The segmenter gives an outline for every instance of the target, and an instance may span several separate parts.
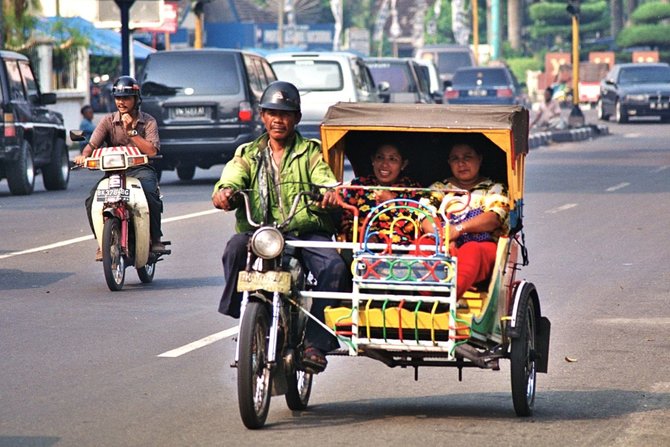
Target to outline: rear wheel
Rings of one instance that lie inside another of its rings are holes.
[[[536,325],[536,318],[533,300],[530,295],[530,289],[525,288],[520,298],[519,307],[523,312],[516,318],[522,318],[519,336],[511,341],[511,385],[514,408],[517,416],[528,416],[532,415],[535,397],[536,381],[535,343]]]
[[[34,161],[30,144],[24,140],[19,150],[19,155],[17,159],[9,163],[6,168],[6,175],[10,192],[15,195],[30,195],[34,191],[35,177]]]
[[[104,224],[102,245],[103,259],[103,266],[106,282],[110,291],[119,291],[123,288],[125,277],[125,259],[123,255],[121,241],[121,228],[120,221],[114,217],[106,220]]]
[[[47,190],[65,190],[68,184],[70,172],[68,152],[64,140],[61,139],[57,139],[55,145],[51,163],[42,169],[42,174],[44,185]]]
[[[296,411],[304,410],[307,408],[311,392],[313,375],[304,371],[294,370],[292,373],[288,374],[287,379],[288,388],[285,397],[289,409]]]
[[[271,394],[271,371],[267,364],[267,357],[269,326],[269,318],[267,309],[262,303],[254,302],[249,302],[245,309],[238,336],[239,356],[237,368],[238,372],[238,401],[241,418],[245,426],[250,429],[263,428],[269,409]]]
[[[181,165],[176,168],[178,177],[181,180],[191,180],[194,178],[195,172],[196,167],[192,165]]]
[[[137,269],[138,277],[142,283],[151,283],[154,277],[156,266],[156,262],[149,262],[142,267]]]

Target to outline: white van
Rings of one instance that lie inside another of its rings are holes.
[[[435,45],[427,45],[416,50],[415,59],[431,60],[437,67],[443,85],[443,89],[449,85],[454,74],[457,69],[463,67],[469,67],[477,65],[472,51],[469,46],[452,44],[437,44]]]
[[[279,80],[290,82],[298,88],[301,94],[301,103],[302,119],[297,128],[305,138],[320,138],[320,124],[329,106],[339,102],[381,102],[378,92],[368,68],[361,58],[352,53],[344,52],[279,52],[265,55],[270,63]]]

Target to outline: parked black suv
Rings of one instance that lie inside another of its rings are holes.
[[[193,179],[196,167],[207,169],[214,165],[226,163],[240,144],[253,140],[264,131],[258,108],[261,95],[268,84],[276,80],[275,74],[268,62],[261,56],[247,51],[220,49],[162,51],[149,55],[139,76],[143,101],[142,110],[150,114],[157,120],[163,158],[155,164],[159,170],[177,170],[178,177],[183,180]]]
[[[26,56],[10,51],[0,51],[0,105],[2,109],[0,119],[0,179],[7,178],[10,192],[16,195],[27,195],[33,193],[36,173],[41,172],[45,188],[49,190],[62,190],[67,188],[69,177],[69,159],[65,139],[65,130],[62,114],[45,109],[43,105],[56,104],[56,93],[41,93],[29,60]]]

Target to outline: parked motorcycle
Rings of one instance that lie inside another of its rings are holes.
[[[291,410],[303,410],[307,408],[311,391],[313,375],[303,370],[299,361],[307,320],[306,310],[310,307],[309,298],[301,298],[300,292],[312,289],[315,283],[298,261],[295,241],[287,241],[282,231],[295,215],[299,208],[311,200],[319,201],[318,192],[303,192],[296,196],[285,222],[254,222],[250,208],[249,194],[258,194],[254,191],[237,191],[238,200],[243,198],[248,221],[256,229],[249,242],[247,262],[247,268],[238,275],[238,291],[243,292],[241,307],[241,319],[234,364],[237,369],[238,401],[241,418],[246,427],[253,429],[260,428],[264,425],[269,409],[271,395],[285,395],[286,403]]]
[[[152,283],[155,273],[156,265],[164,255],[170,254],[170,250],[159,254],[151,252],[150,223],[149,207],[140,180],[127,174],[128,168],[149,164],[149,157],[135,147],[123,146],[115,147],[102,147],[94,150],[90,157],[86,158],[84,166],[91,170],[98,170],[108,173],[98,184],[91,210],[93,225],[97,241],[103,255],[103,268],[107,285],[111,291],[121,291],[125,281],[125,269],[130,266],[134,266],[142,283]],[[71,141],[86,141],[81,130],[70,130]],[[163,241],[164,245],[169,245],[170,241]]]

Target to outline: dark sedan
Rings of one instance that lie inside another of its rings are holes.
[[[602,81],[600,87],[600,98],[597,104],[597,114],[599,119],[607,121],[612,114],[618,123],[625,123],[632,117],[659,116],[663,122],[670,122],[670,66],[666,63],[627,63],[614,65]]]
[[[518,105],[527,106],[527,102],[519,84],[510,70],[504,66],[494,67],[474,67],[460,68],[455,72],[450,86],[445,89],[444,96],[445,103],[452,104],[485,104],[508,105]]]

